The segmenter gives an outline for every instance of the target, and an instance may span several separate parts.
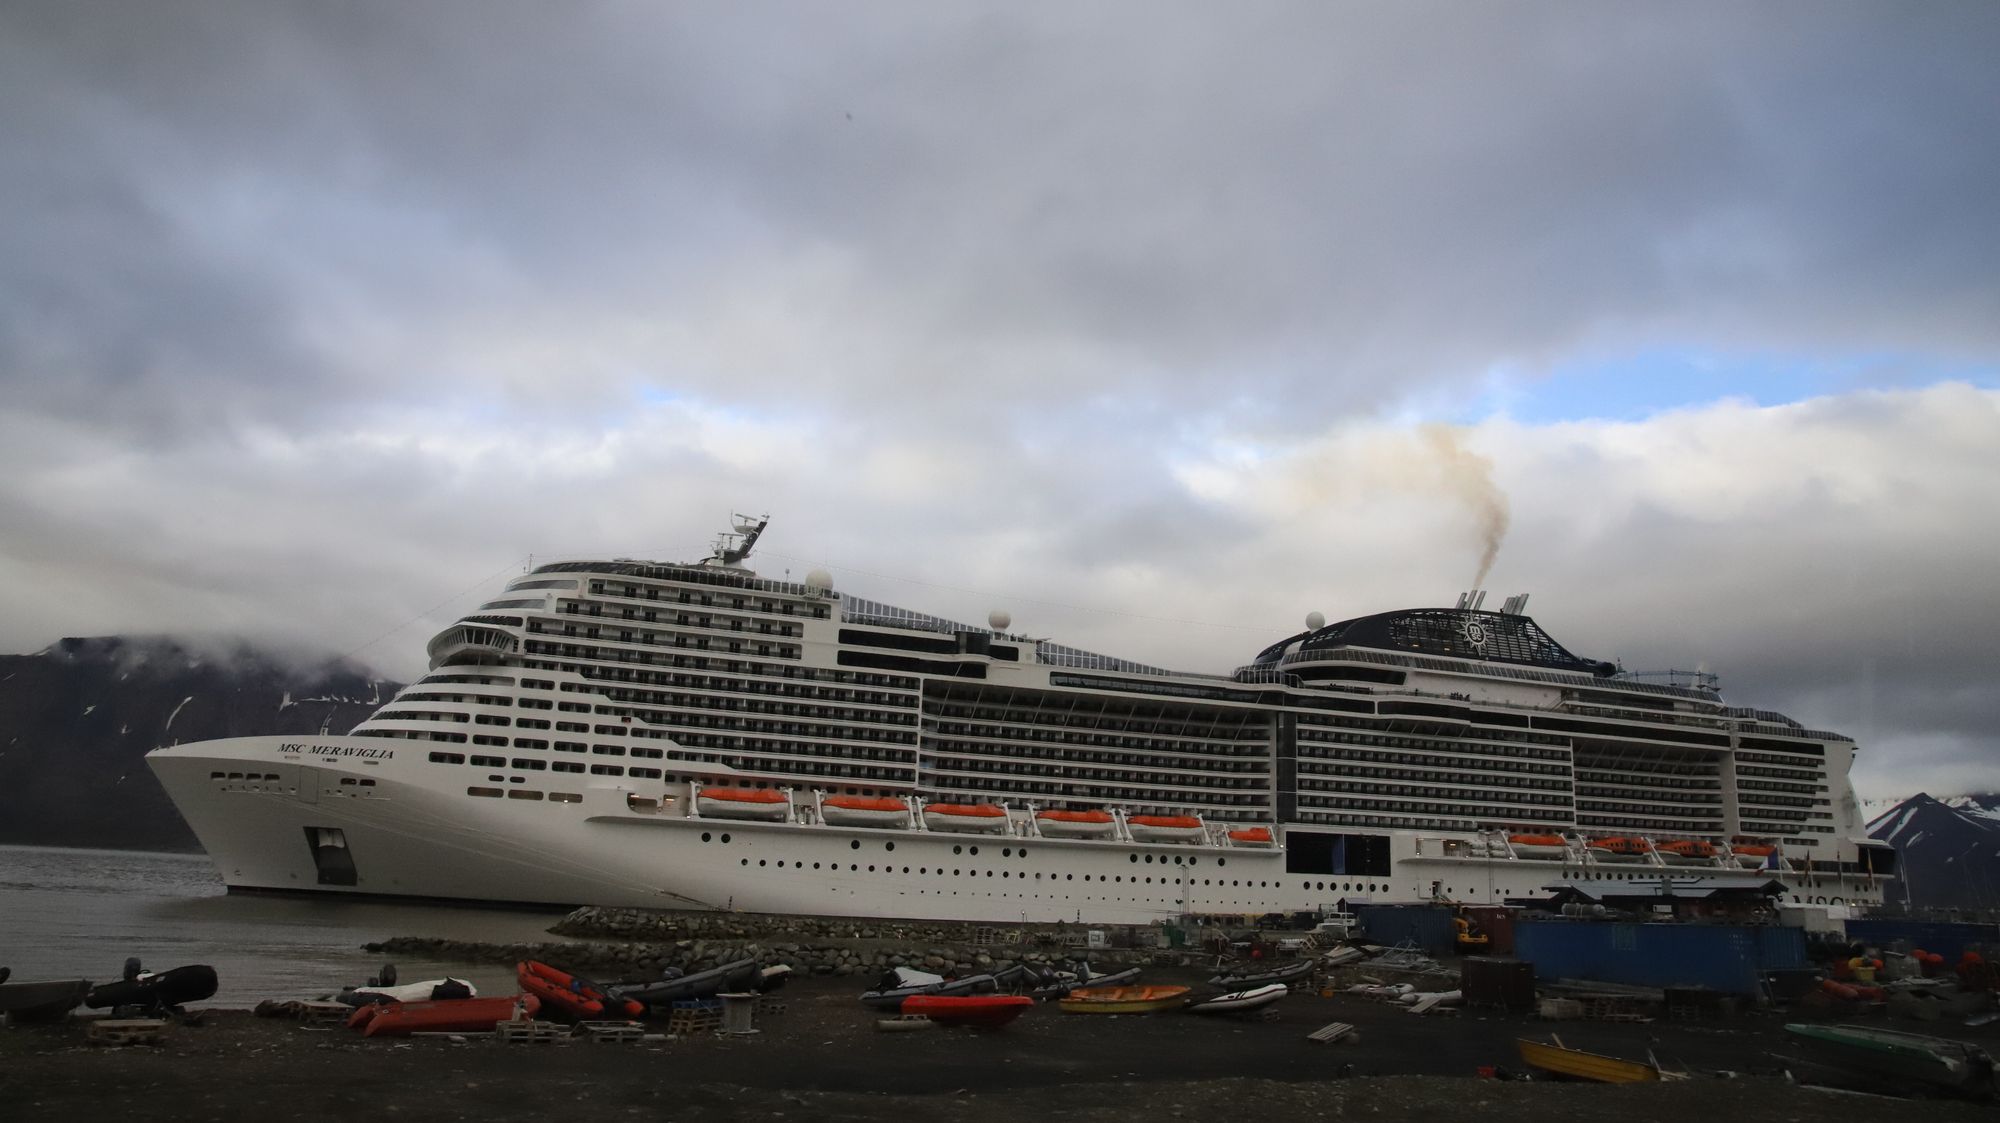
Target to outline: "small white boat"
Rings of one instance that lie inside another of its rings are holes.
[[[696,810],[700,816],[713,818],[780,821],[789,817],[790,799],[785,792],[767,789],[708,787],[701,789],[696,799]]]
[[[825,797],[821,802],[821,818],[826,824],[837,826],[863,826],[900,828],[908,826],[910,817],[909,806],[904,800],[892,797],[874,797],[837,795]]]
[[[1192,1002],[1186,1008],[1189,1013],[1210,1014],[1240,1013],[1265,1007],[1282,999],[1289,993],[1289,987],[1280,982],[1220,995],[1215,997]]]
[[[1205,826],[1200,818],[1193,816],[1163,816],[1136,815],[1127,817],[1127,825],[1133,840],[1141,842],[1166,842],[1187,843],[1204,841],[1206,834]]]
[[[1004,808],[994,804],[966,804],[930,803],[923,808],[924,825],[930,830],[965,833],[1004,833],[1009,827],[1009,818]]]
[[[466,993],[460,997],[478,997],[477,988],[469,981],[448,977],[392,986],[371,986],[357,987],[342,993],[353,995],[362,1002],[384,1001],[403,1002],[432,1001],[438,989],[449,984],[463,988]]]

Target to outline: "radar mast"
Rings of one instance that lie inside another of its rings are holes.
[[[743,568],[742,563],[751,553],[757,540],[768,523],[769,515],[748,516],[732,512],[733,530],[717,534],[711,557],[704,564],[718,567]]]

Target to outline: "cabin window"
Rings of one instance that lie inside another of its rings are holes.
[[[501,797],[505,794],[502,789],[476,786],[467,788],[468,796],[497,798]]]

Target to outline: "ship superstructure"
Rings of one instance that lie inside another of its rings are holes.
[[[233,888],[861,915],[1136,922],[1179,914],[1305,911],[1361,899],[1497,900],[1546,894],[1555,883],[1645,879],[1696,885],[1778,879],[1792,902],[1831,905],[1874,903],[1895,855],[1865,837],[1846,779],[1854,742],[1768,712],[1725,707],[1711,683],[1649,683],[1568,652],[1525,614],[1525,596],[1489,613],[1480,599],[1308,625],[1226,677],[1169,671],[1017,634],[999,612],[979,627],[844,594],[820,571],[797,583],[760,578],[743,566],[766,521],[748,519],[700,562],[578,561],[539,566],[430,641],[431,671],[342,738],[245,738],[160,749],[148,758]]]

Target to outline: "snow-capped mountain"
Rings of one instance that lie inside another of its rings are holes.
[[[175,742],[258,734],[345,732],[401,688],[358,665],[340,660],[275,652],[232,639],[115,636],[65,639],[35,654],[0,656],[0,842],[196,850],[198,844],[142,759],[146,751]]]
[[[1884,892],[1885,902],[1905,902],[1916,908],[2000,909],[2000,810],[2000,797],[1989,795],[1961,796],[1942,801],[1921,793],[1898,803],[1868,823],[1870,836],[1895,846],[1899,850],[1898,874]]]

